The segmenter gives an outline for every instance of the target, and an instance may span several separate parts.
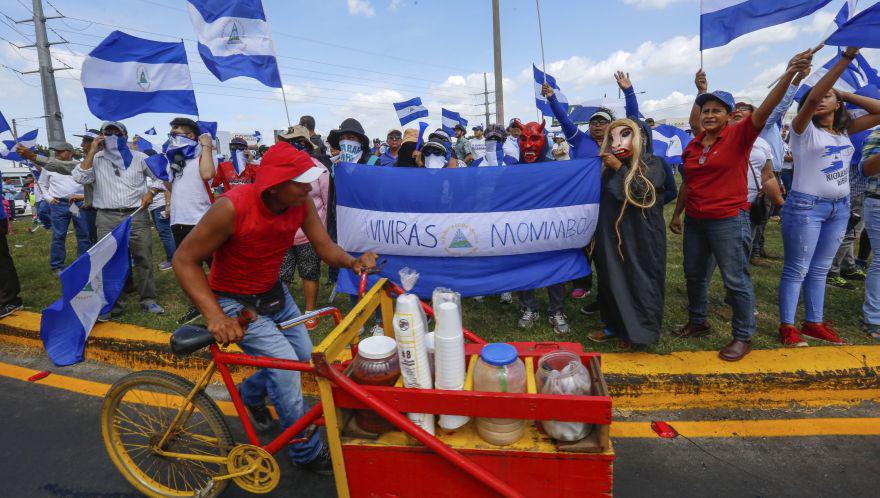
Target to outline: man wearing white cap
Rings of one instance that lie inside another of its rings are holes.
[[[152,243],[148,207],[153,196],[149,195],[146,178],[153,176],[145,161],[147,156],[142,152],[130,150],[127,143],[127,128],[120,122],[104,122],[99,135],[95,137],[83,162],[72,170],[72,176],[75,181],[84,185],[94,185],[93,204],[97,211],[96,222],[99,239],[109,233],[128,216],[132,217],[129,247],[134,263],[134,279],[143,311],[155,314],[164,313],[164,309],[157,302],[152,260]],[[110,313],[100,316],[98,321],[106,321],[122,312],[119,301]]]

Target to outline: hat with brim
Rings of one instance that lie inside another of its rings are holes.
[[[604,119],[608,121],[613,121],[613,117],[610,113],[610,112],[604,110],[600,110],[596,112],[590,117],[589,121],[593,121],[595,119]]]
[[[94,140],[100,133],[100,131],[93,129],[89,129],[83,134],[74,134],[73,136],[84,139],[85,140]]]
[[[50,149],[57,151],[73,151],[74,149],[73,145],[67,142],[54,142],[50,144]]]
[[[447,152],[447,149],[442,141],[430,140],[424,144],[421,149],[421,153],[426,156],[428,152],[433,150],[441,153],[441,155],[445,156]]]
[[[314,150],[314,145],[311,141],[308,129],[302,125],[294,125],[288,129],[288,133],[278,136],[282,139],[287,141],[304,140],[310,152]]]
[[[735,101],[733,97],[729,92],[718,90],[712,92],[701,94],[696,98],[695,103],[698,107],[703,107],[708,101],[716,101],[725,106],[728,112],[732,112],[735,107]]]
[[[472,127],[472,131],[483,131],[483,127],[482,125],[479,125]]]
[[[467,130],[465,126],[463,124],[459,123],[460,124],[456,124],[453,128],[455,130],[460,130],[464,132],[468,131]]]
[[[402,140],[402,144],[407,143],[418,143],[418,138],[419,130],[412,128],[408,128],[404,130]]]
[[[316,166],[312,167],[300,175],[290,180],[297,183],[302,183],[307,184],[311,183],[315,181],[323,174],[325,170]]]
[[[446,131],[441,128],[429,134],[429,140],[433,140],[449,142],[451,140],[450,136]]]
[[[342,135],[348,133],[356,135],[358,137],[364,151],[369,151],[371,147],[369,140],[362,125],[355,118],[347,118],[341,123],[339,128],[333,130],[329,133],[327,138],[328,142],[333,148],[338,150],[340,148],[339,144]]]

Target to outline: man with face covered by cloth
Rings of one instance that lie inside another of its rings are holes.
[[[518,122],[510,124],[520,131],[518,140],[520,153],[519,164],[529,164],[546,161],[548,156],[549,146],[545,132],[545,122],[529,122],[524,125]],[[570,332],[570,326],[564,313],[564,304],[565,282],[552,285],[547,288],[549,299],[549,322],[557,334],[564,334]],[[518,323],[519,328],[529,328],[540,319],[539,312],[539,306],[535,294],[535,290],[528,290],[519,292],[523,313]]]
[[[656,343],[660,336],[664,306],[664,294],[666,259],[666,239],[663,212],[664,185],[666,173],[662,160],[646,151],[646,138],[638,124],[628,118],[611,122],[600,152],[603,162],[599,211],[595,239],[594,260],[598,282],[600,313],[606,329],[591,334],[590,338],[599,342],[617,337],[622,348],[627,349]]]

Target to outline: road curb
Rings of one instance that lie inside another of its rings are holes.
[[[603,371],[617,406],[632,409],[695,408],[705,406],[736,406],[742,404],[774,406],[802,403],[814,406],[825,404],[848,404],[877,399],[880,386],[880,346],[825,346],[793,349],[756,350],[742,361],[734,363],[720,361],[714,351],[672,353],[667,355],[643,353],[603,353]],[[192,379],[202,370],[208,358],[207,350],[182,358],[173,356],[168,349],[168,333],[127,324],[110,322],[97,324],[90,335],[86,347],[86,358],[129,369],[163,369]],[[39,336],[40,313],[19,312],[0,320],[0,341],[43,349]],[[311,375],[303,374],[303,391],[308,394],[317,394],[317,387]],[[252,368],[232,366],[233,377],[238,381],[251,374]]]

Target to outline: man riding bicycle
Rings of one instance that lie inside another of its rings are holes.
[[[277,143],[265,154],[257,171],[255,183],[241,186],[220,196],[176,251],[173,260],[173,269],[181,287],[206,319],[207,327],[218,343],[238,342],[246,354],[308,362],[312,349],[312,344],[305,327],[301,325],[282,331],[275,324],[300,316],[300,310],[278,277],[284,255],[292,245],[297,230],[302,228],[318,256],[330,266],[349,268],[357,273],[375,266],[376,255],[369,252],[356,259],[332,242],[309,197],[310,184],[327,171],[315,166],[310,156],[287,143]],[[239,384],[239,392],[258,429],[267,430],[272,422],[264,401],[267,394],[276,409],[283,429],[293,425],[304,413],[299,371],[262,369]],[[289,454],[294,465],[321,473],[331,473],[330,454],[316,431],[307,441],[289,446]],[[214,255],[209,278],[204,273],[200,263]],[[246,328],[235,317],[241,315],[251,317]]]

